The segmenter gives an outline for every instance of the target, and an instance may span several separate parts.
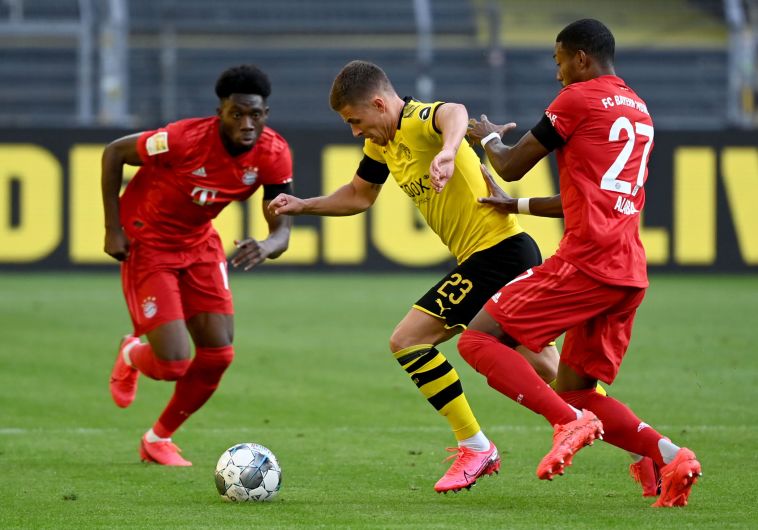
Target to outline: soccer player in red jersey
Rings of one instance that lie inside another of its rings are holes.
[[[226,257],[219,237],[211,222],[231,201],[244,201],[263,185],[263,211],[269,227],[268,237],[260,242],[250,237],[239,242],[230,263],[247,271],[270,258],[276,258],[288,248],[291,224],[290,217],[269,215],[266,205],[277,194],[292,191],[292,160],[288,143],[266,124],[271,83],[263,71],[249,64],[224,70],[214,87],[220,103],[215,116],[180,120],[161,128],[118,138],[105,148],[102,159],[102,189],[105,217],[105,252],[121,262],[123,290],[134,328],[121,342],[110,380],[111,394],[118,407],[128,407],[135,398],[139,373],[156,380],[176,381],[174,393],[160,417],[141,439],[140,453],[143,460],[176,466],[190,466],[171,439],[174,432],[211,397],[233,357],[233,303],[229,287]],[[119,200],[124,164],[141,166]],[[188,330],[196,349],[192,359]],[[140,342],[140,335],[146,335],[147,342]]]
[[[653,143],[654,126],[644,101],[616,75],[613,64],[615,43],[612,33],[598,20],[584,19],[568,25],[557,36],[554,56],[563,89],[548,107],[542,120],[513,146],[503,145],[499,136],[516,125],[496,126],[485,119],[471,124],[469,136],[482,142],[495,170],[507,181],[518,180],[549,152],[556,150],[560,182],[560,195],[550,199],[517,203],[517,211],[555,216],[561,204],[566,226],[557,254],[510,282],[492,297],[464,331],[458,345],[460,353],[497,390],[544,417],[555,427],[553,447],[537,468],[538,477],[546,480],[563,473],[576,451],[603,433],[605,441],[636,454],[651,458],[661,470],[661,495],[653,506],[684,506],[702,468],[691,450],[677,446],[640,419],[623,403],[594,391],[598,380],[612,384],[629,344],[634,317],[648,286],[645,252],[639,237],[639,216],[644,205],[647,164]],[[511,345],[519,343],[535,352],[565,331],[565,336],[555,391],[541,380]],[[484,202],[507,202],[496,198]]]

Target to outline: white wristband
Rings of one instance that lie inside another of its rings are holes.
[[[482,147],[485,147],[486,144],[495,138],[500,139],[500,134],[497,132],[492,132],[486,136],[482,139],[480,143],[481,143]]]
[[[530,198],[519,198],[517,202],[517,212],[520,214],[529,214],[531,213],[529,207]]]

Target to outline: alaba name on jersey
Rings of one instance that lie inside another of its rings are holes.
[[[564,236],[556,254],[598,280],[608,284],[644,287],[648,286],[645,250],[639,236],[640,213],[645,203],[644,183],[647,177],[647,165],[653,144],[653,123],[644,101],[617,76],[605,75],[588,81],[573,83],[564,88],[546,110],[546,116],[565,143],[556,150],[565,223]]]
[[[231,156],[223,145],[219,132],[220,120],[216,116],[181,120],[159,129],[142,133],[137,141],[137,148],[143,164],[127,186],[120,203],[121,222],[128,237],[163,249],[177,249],[200,243],[214,232],[211,222],[231,201],[245,201],[262,185],[285,184],[292,180],[292,162],[290,150],[286,141],[272,129],[265,127],[252,149],[237,156]]]
[[[424,103],[405,97],[406,103],[402,111],[395,137],[385,146],[380,146],[369,140],[364,141],[364,153],[374,160],[386,165],[399,186],[411,199],[430,227],[439,237],[460,264],[475,252],[489,248],[506,238],[523,232],[515,215],[502,214],[490,206],[478,203],[477,198],[490,195],[479,168],[480,159],[464,139],[456,153],[454,173],[441,193],[435,192],[431,186],[429,172],[430,164],[443,146],[442,133],[434,126],[434,114],[444,102]]]

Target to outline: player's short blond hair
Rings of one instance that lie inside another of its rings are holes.
[[[333,110],[338,112],[348,105],[354,106],[365,102],[376,93],[394,92],[391,82],[383,70],[375,64],[366,61],[354,60],[343,67],[334,80],[330,93],[330,105]]]

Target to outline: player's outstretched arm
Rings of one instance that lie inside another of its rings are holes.
[[[435,126],[442,134],[443,144],[442,148],[432,161],[430,167],[430,181],[434,191],[441,192],[454,172],[456,154],[467,131],[468,114],[464,105],[453,103],[443,103],[438,109],[434,116]]]
[[[479,198],[478,202],[491,205],[501,212],[511,214],[521,213],[522,214],[529,214],[542,217],[549,217],[558,218],[563,217],[563,212],[560,194],[549,197],[521,198],[514,198],[507,194],[496,182],[491,174],[484,165],[480,165],[481,171],[491,196]]]
[[[268,210],[275,215],[308,215],[331,216],[345,216],[358,214],[368,209],[375,201],[383,185],[369,182],[363,179],[356,174],[351,182],[342,186],[329,195],[303,199],[286,194],[281,194],[272,200],[268,206]]]
[[[481,115],[481,122],[473,119],[469,121],[469,137],[484,140],[484,149],[495,171],[506,181],[514,181],[519,180],[540,160],[551,152],[539,142],[529,130],[514,146],[505,145],[501,139],[503,133],[515,128],[516,124],[497,125],[489,121],[486,115]]]
[[[101,163],[101,188],[104,212],[105,230],[104,252],[121,262],[127,258],[129,243],[120,222],[119,196],[123,179],[123,166],[127,164],[136,166],[143,165],[137,150],[137,140],[141,133],[136,133],[118,139],[110,143],[104,150]]]
[[[240,267],[247,271],[262,263],[267,259],[275,259],[284,253],[288,249],[292,223],[292,217],[287,215],[276,215],[268,208],[272,201],[262,200],[263,212],[269,229],[269,233],[266,239],[259,241],[254,238],[247,238],[241,241],[234,241],[237,248],[231,258],[231,264],[236,268]]]

